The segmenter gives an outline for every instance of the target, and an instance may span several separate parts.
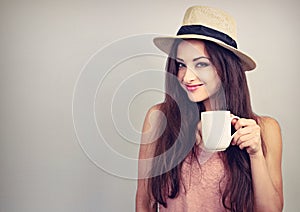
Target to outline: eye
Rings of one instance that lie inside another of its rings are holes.
[[[206,62],[200,62],[196,64],[196,67],[199,68],[204,68],[210,65],[210,63]]]
[[[177,61],[176,64],[178,70],[179,70],[186,67],[187,66],[183,63]]]

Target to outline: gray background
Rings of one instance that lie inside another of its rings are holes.
[[[108,44],[125,37],[147,33],[174,34],[180,25],[185,9],[192,5],[199,4],[219,7],[231,13],[237,20],[238,25],[239,47],[254,57],[258,64],[256,71],[248,74],[253,106],[256,113],[275,117],[281,123],[283,139],[283,168],[285,211],[296,211],[300,209],[300,186],[298,180],[300,176],[297,153],[300,149],[298,144],[299,112],[300,104],[298,88],[296,84],[299,80],[299,12],[300,6],[296,0],[266,1],[220,1],[214,0],[190,1],[143,1],[139,0],[123,1],[81,1],[77,0],[47,1],[43,0],[29,1],[1,0],[0,5],[0,77],[1,81],[0,166],[0,212],[24,211],[133,211],[136,185],[136,180],[125,179],[109,174],[95,165],[87,156],[80,146],[74,129],[72,115],[72,98],[75,85],[83,67],[94,53]],[[161,99],[161,93],[154,93],[146,98],[146,102],[137,97],[129,112],[133,124],[139,131],[146,109],[152,104]],[[128,146],[122,154],[137,155],[138,145]],[[101,112],[101,108],[95,109]]]

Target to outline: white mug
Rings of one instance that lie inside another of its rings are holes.
[[[203,147],[204,145],[205,150],[210,151],[224,151],[230,144],[235,134],[231,135],[231,121],[234,119],[239,119],[239,117],[230,115],[230,111],[207,111],[201,113],[202,137]]]

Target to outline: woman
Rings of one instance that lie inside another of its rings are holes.
[[[167,63],[166,88],[166,96],[164,102],[151,108],[148,112],[145,119],[139,157],[139,176],[136,200],[136,211],[142,211],[170,211],[282,211],[283,201],[281,162],[282,143],[279,124],[272,118],[255,115],[251,108],[249,93],[245,73],[255,68],[255,63],[249,56],[237,49],[235,23],[232,17],[220,10],[208,7],[194,6],[187,10],[184,19],[183,24],[176,36],[155,38],[154,42],[158,48],[169,54]],[[233,114],[242,118],[232,121],[232,131],[237,131],[229,146],[225,151],[215,152],[207,152],[202,148],[200,112],[212,110],[228,110]],[[154,159],[149,163],[142,163],[147,159]]]

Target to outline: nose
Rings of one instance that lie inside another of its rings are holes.
[[[194,70],[192,70],[189,68],[187,68],[185,74],[184,72],[183,81],[185,83],[190,83],[196,80],[197,78],[197,77],[193,71]]]

